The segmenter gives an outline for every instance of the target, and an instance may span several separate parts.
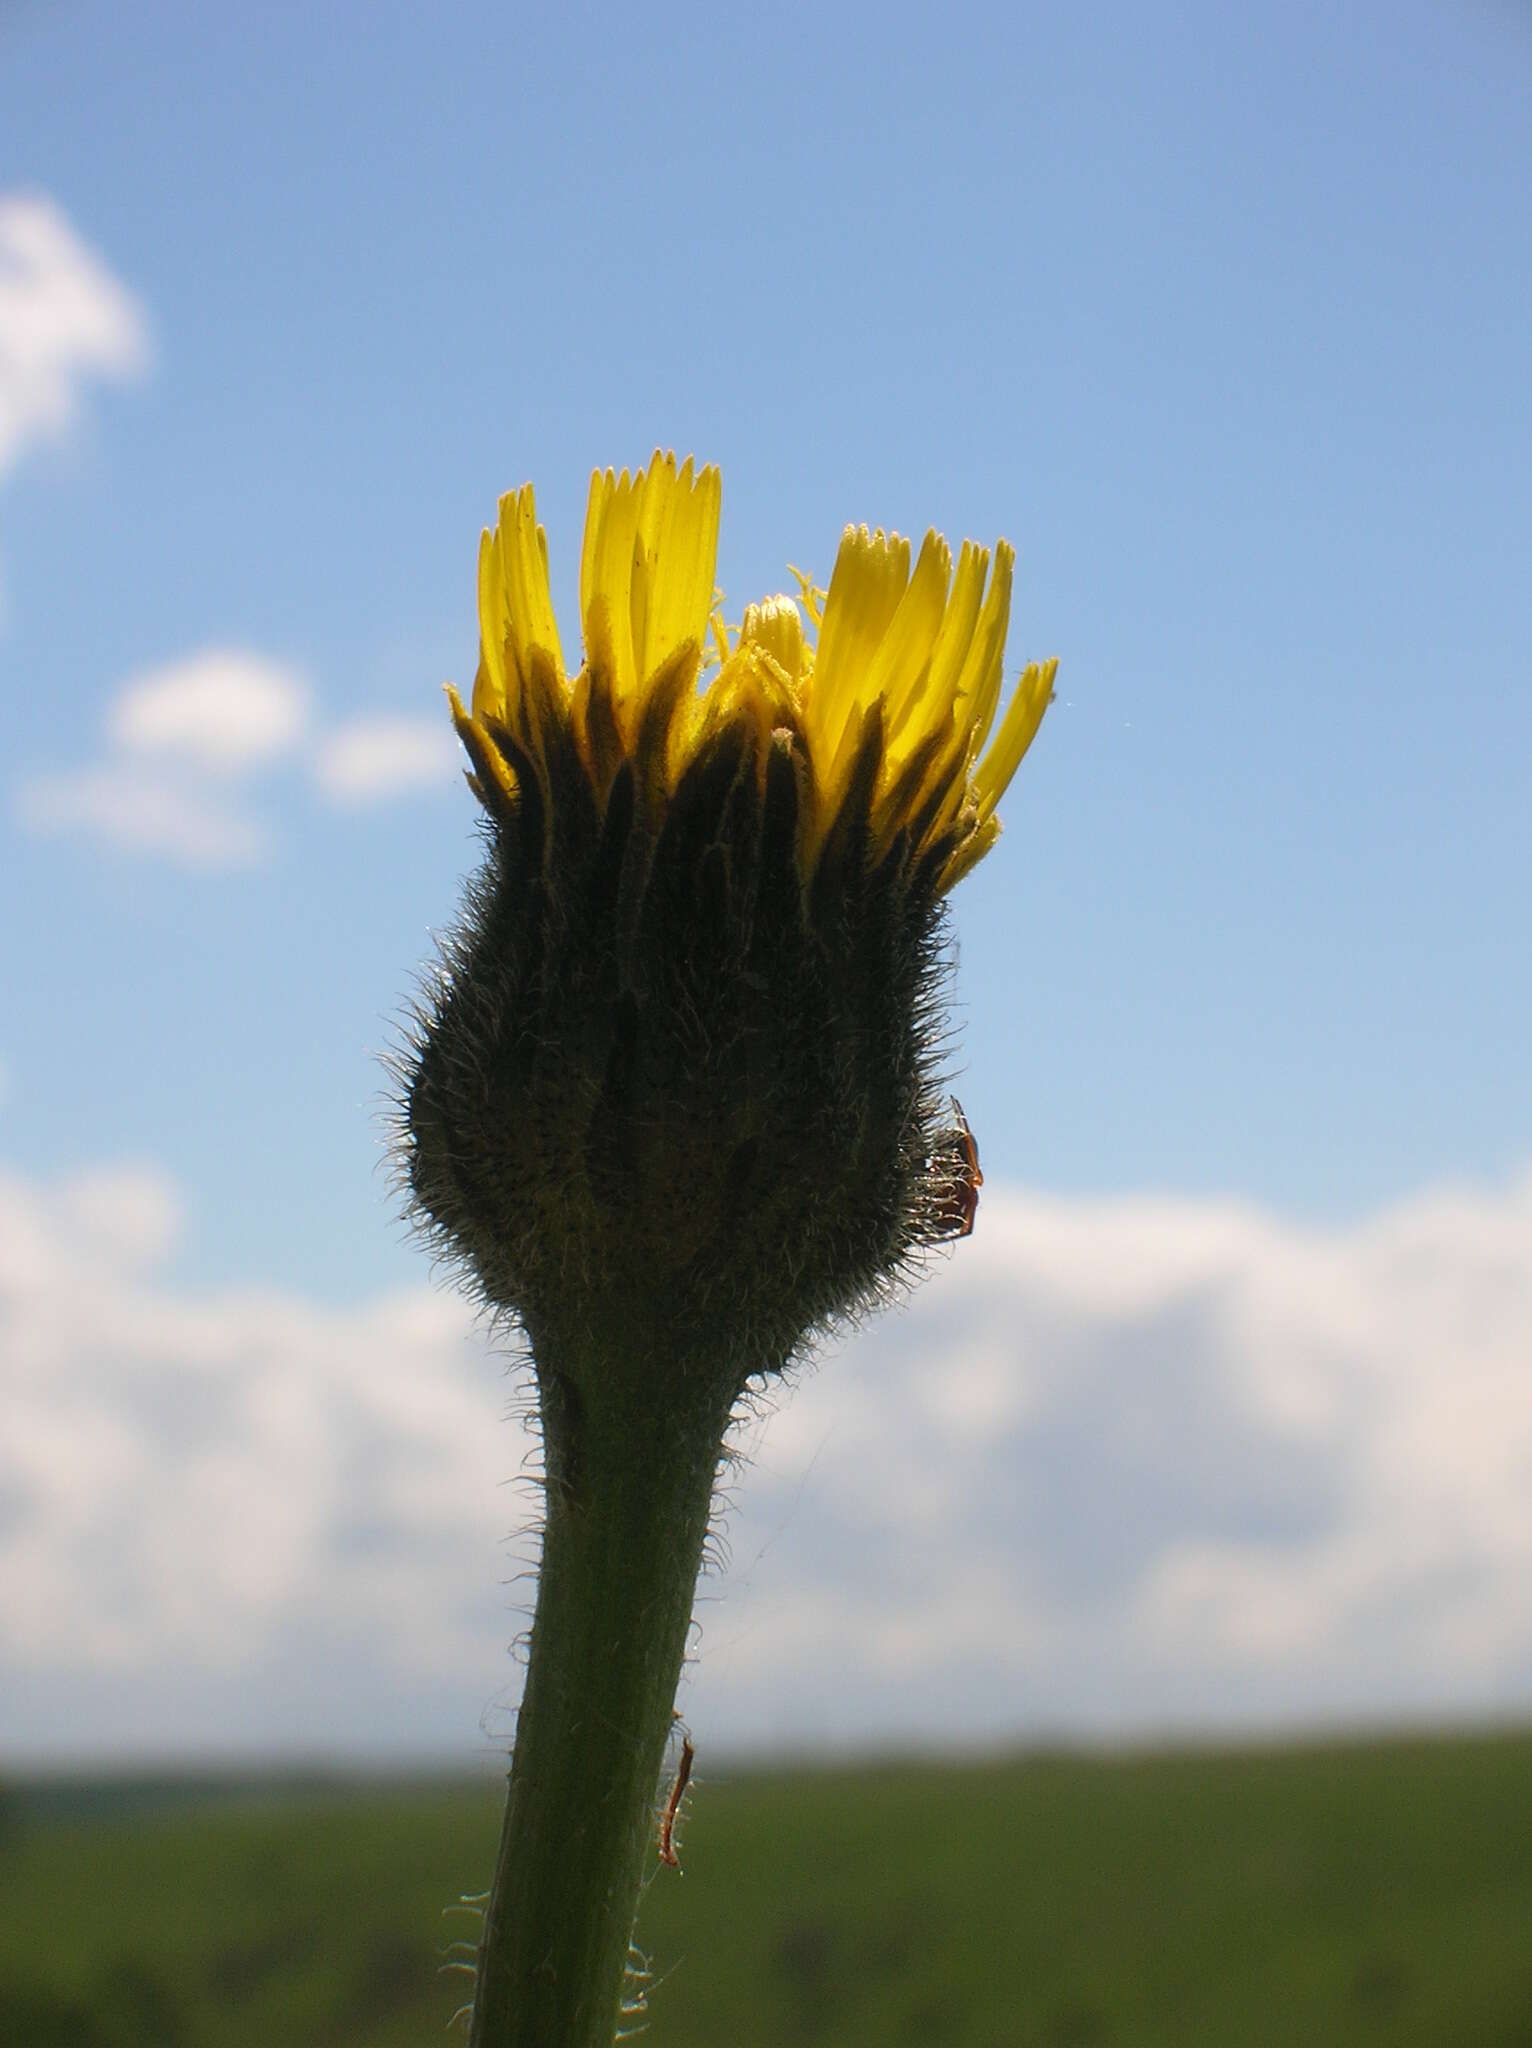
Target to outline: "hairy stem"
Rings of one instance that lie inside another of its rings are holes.
[[[502,1834],[480,1953],[469,2048],[608,2048],[622,2023],[624,1976],[642,1879],[656,1857],[654,1802],[686,1640],[724,1428],[731,1404],[715,1380],[637,1370],[631,1354],[616,1372],[604,1360],[535,1333],[545,1439],[546,1527],[527,1678],[519,1715]]]

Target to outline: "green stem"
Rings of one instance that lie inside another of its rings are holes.
[[[731,1405],[718,1386],[668,1370],[646,1373],[630,1345],[620,1368],[535,1334],[545,1443],[546,1522],[536,1608],[497,1863],[481,1943],[469,2048],[608,2048],[620,2026],[628,1954],[642,1880],[656,1858],[655,1798],[685,1646],[722,1438]]]

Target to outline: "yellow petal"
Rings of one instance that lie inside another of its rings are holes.
[[[862,698],[860,687],[903,596],[909,577],[909,542],[898,534],[871,533],[865,525],[844,529],[824,608],[812,679],[804,714],[818,763],[836,762],[843,736],[860,724],[850,716]]]
[[[950,711],[971,645],[983,595],[990,552],[965,539],[960,551],[956,573],[931,659],[928,678],[919,698],[922,731],[938,723]],[[918,743],[918,735],[913,735],[898,749],[901,755]],[[914,698],[903,712],[906,719],[915,708]]]
[[[1058,662],[1056,657],[1042,663],[1029,665],[1018,682],[997,735],[972,776],[972,789],[981,825],[989,818],[1036,734],[1052,696]]]
[[[626,469],[617,476],[611,470],[593,475],[582,563],[581,602],[587,657],[609,673],[614,707],[627,734],[639,684],[632,640],[632,589],[641,479],[634,479]]]
[[[663,573],[662,549],[671,501],[678,483],[674,453],[667,456],[656,450],[646,471],[637,472],[635,498],[636,522],[629,592],[630,624],[637,680],[642,683],[652,667],[647,658],[647,631],[650,589],[657,572]],[[689,482],[691,464],[686,467]]]
[[[719,470],[709,465],[694,477],[691,457],[677,474],[674,456],[656,453],[643,480],[635,545],[632,591],[632,632],[637,680],[642,687],[681,645],[690,640],[702,649],[713,604],[721,494]]]
[[[579,580],[579,604],[582,634],[586,636],[586,652],[589,653],[588,620],[594,596],[597,549],[607,491],[614,481],[612,471],[592,471],[589,488],[582,540],[582,549]]]
[[[549,582],[545,531],[537,524],[533,488],[529,484],[501,499],[497,546],[509,620],[509,634],[521,689],[526,687],[532,648],[541,648],[551,656],[560,679],[565,673]]]
[[[922,697],[933,650],[945,615],[952,556],[945,540],[933,531],[927,531],[913,574],[874,658],[857,692],[864,704],[879,696],[884,701],[885,719],[891,727]]]
[[[473,716],[507,719],[510,704],[505,657],[507,630],[505,596],[499,554],[493,537],[487,528],[481,534],[478,570],[478,599],[481,653],[478,675],[472,695]]]
[[[1004,650],[1009,621],[1015,554],[1009,543],[1000,539],[995,546],[993,576],[956,688],[957,713],[970,732],[970,759],[981,749],[994,720],[1002,679]]]

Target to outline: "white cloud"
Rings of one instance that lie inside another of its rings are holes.
[[[469,1340],[469,1319],[457,1303],[425,1288],[345,1313],[263,1291],[204,1296],[151,1281],[144,1266],[170,1249],[178,1205],[160,1174],[122,1168],[49,1187],[0,1174],[0,1688],[7,1700],[7,1740],[57,1752],[117,1742],[98,1681],[124,1687],[129,1725],[141,1711],[141,1746],[220,1743],[217,1720],[188,1724],[185,1702],[204,1688],[233,1711],[230,1745],[250,1744],[263,1716],[278,1716],[284,1664],[298,1677],[296,1740],[345,1743],[348,1731],[323,1705],[338,1681],[333,1659],[356,1656],[357,1708],[365,1712],[382,1645],[390,1681],[428,1695],[460,1670],[481,1675],[497,1661],[496,1586],[504,1571],[505,1463],[515,1437],[484,1426],[498,1412],[497,1370]],[[74,1701],[62,1726],[50,1710],[29,1718],[57,1685]],[[236,1704],[246,1686],[256,1693],[255,1729]]]
[[[437,789],[449,786],[459,765],[459,750],[444,719],[379,714],[355,718],[325,737],[316,754],[315,773],[323,792],[338,804],[366,805],[419,790]]]
[[[794,1680],[814,1733],[848,1740],[867,1716],[940,1734],[997,1734],[1019,1725],[1108,1731],[1517,1708],[1532,1706],[1532,1177],[1506,1193],[1425,1197],[1352,1230],[1302,1231],[1240,1206],[1145,1200],[1075,1202],[988,1193],[978,1232],[902,1318],[880,1326],[827,1366],[765,1431],[757,1467],[740,1484],[733,1575],[698,1680],[699,1698],[716,1691],[720,1724],[764,1737],[783,1730],[779,1692]],[[826,1555],[838,1566],[807,1610],[798,1595]],[[838,1667],[864,1674],[845,1702],[827,1676]],[[785,1654],[776,1629],[790,1609],[797,1643]],[[882,1670],[885,1688],[874,1705],[866,1675]]]
[[[1119,1733],[1532,1707],[1532,1176],[1507,1190],[1422,1197],[1352,1229],[1301,1230],[1244,1207],[1163,1200],[1067,1201],[989,1188],[977,1231],[912,1303],[824,1361],[765,1422],[742,1430],[752,1460],[730,1480],[727,1573],[703,1584],[700,1651],[684,1706],[711,1753],[744,1743],[915,1739],[946,1743],[1064,1730]],[[141,1167],[52,1186],[0,1173],[0,1683],[13,1752],[477,1748],[480,1710],[515,1691],[503,1646],[525,1623],[529,1587],[506,1584],[531,1551],[500,1540],[527,1520],[525,1429],[504,1417],[504,1382],[454,1298],[424,1289],[339,1310],[269,1290],[197,1292],[153,1273],[172,1245],[179,1204],[163,1178]]]
[[[214,773],[238,773],[268,764],[291,751],[301,738],[308,718],[308,693],[304,682],[285,666],[238,648],[208,648],[129,680],[117,694],[109,716],[110,737],[123,751],[148,758],[177,760]]]
[[[226,782],[270,765],[298,747],[310,713],[307,686],[291,669],[247,650],[209,648],[131,678],[117,693],[107,719],[111,749],[104,759],[67,771],[35,776],[16,790],[13,810],[21,826],[37,832],[85,834],[134,853],[164,856],[192,869],[217,870],[253,866],[269,852],[268,832],[229,793]]]
[[[64,434],[78,417],[83,386],[89,378],[132,379],[147,371],[150,355],[147,320],[138,302],[80,237],[62,211],[44,195],[0,195],[0,477],[12,468],[35,443]]]
[[[259,863],[269,848],[265,828],[234,805],[226,795],[115,759],[74,771],[35,777],[18,788],[13,811],[22,827],[40,834],[81,834],[134,853],[164,856],[186,867],[207,870],[242,868]]]
[[[54,1212],[79,1253],[95,1261],[131,1269],[157,1261],[171,1249],[181,1231],[182,1211],[177,1189],[164,1173],[151,1164],[90,1168],[66,1181],[55,1197]]]

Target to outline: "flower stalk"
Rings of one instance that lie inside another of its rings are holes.
[[[703,1378],[696,1398],[664,1409],[610,1390],[635,1385],[638,1376],[610,1373],[592,1338],[572,1375],[564,1346],[540,1332],[547,1500],[537,1604],[498,1858],[483,1932],[470,2041],[473,2048],[606,2048],[623,2024],[635,1909],[643,1879],[656,1863],[654,1797],[672,1717],[728,1404]],[[664,1366],[629,1336],[626,1363]],[[599,1389],[587,1407],[574,1386]]]
[[[488,830],[488,852],[402,1065],[401,1158],[416,1217],[491,1310],[525,1329],[538,1381],[547,1507],[541,1573],[500,1853],[480,1946],[472,2048],[586,2048],[621,2031],[632,1924],[645,1869],[660,1855],[653,1808],[725,1430],[746,1384],[779,1376],[812,1335],[880,1302],[936,1244],[971,1230],[980,1177],[972,1133],[949,1123],[941,1073],[946,894],[999,836],[996,805],[1048,705],[1055,663],[1031,665],[1000,709],[1012,555],[926,537],[916,562],[900,537],[847,528],[829,586],[750,605],[736,630],[715,613],[718,473],[657,455],[645,472],[593,477],[581,568],[583,667],[566,675],[530,487],[506,497],[480,555],[480,661],[470,706],[448,691]]]

